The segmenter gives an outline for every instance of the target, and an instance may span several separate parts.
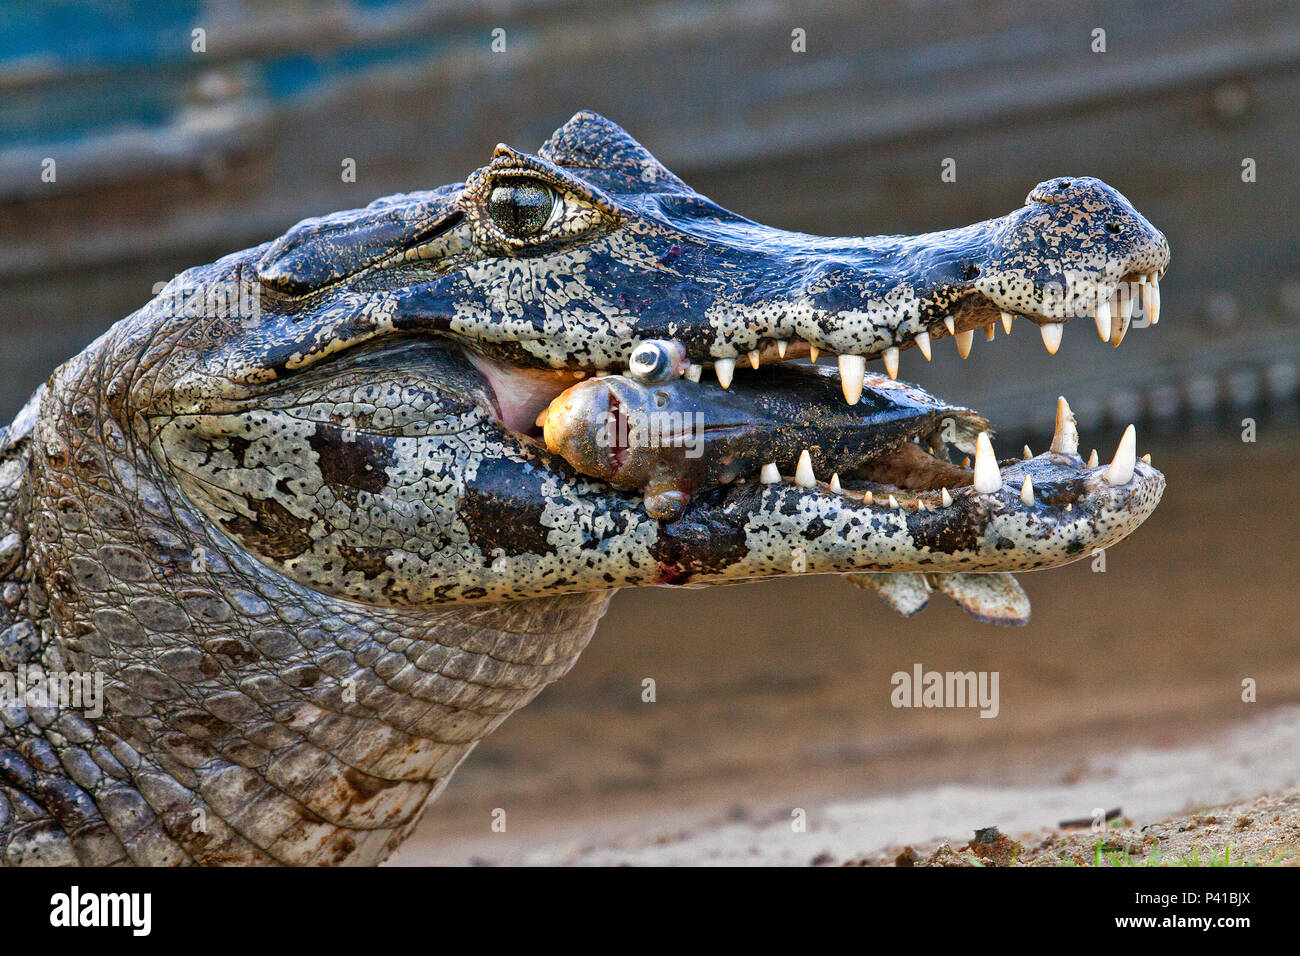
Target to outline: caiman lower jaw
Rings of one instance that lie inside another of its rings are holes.
[[[813,535],[804,545],[807,571],[1021,571],[1064,565],[1115,543],[1131,533],[1156,507],[1164,491],[1165,477],[1150,464],[1150,456],[1136,457],[1135,430],[1129,426],[1110,464],[1100,464],[1095,449],[1086,462],[1078,453],[1074,418],[1064,398],[1060,398],[1051,448],[1039,454],[997,462],[987,432],[979,435],[973,464],[954,465],[911,442],[892,454],[874,460],[849,477],[815,475],[808,452],[802,452],[792,474],[782,475],[774,462],[763,467],[759,480],[762,498],[756,502],[752,482],[733,485],[724,496],[700,504],[715,513],[750,512],[753,521],[785,529],[779,533],[808,537],[801,529],[818,528],[828,533]],[[876,540],[863,536],[856,555],[852,536],[846,543],[834,536],[856,535],[865,526]],[[700,522],[688,512],[684,520]],[[879,541],[894,540],[882,549]]]
[[[1135,433],[1130,425],[1111,464],[1098,464],[1095,450],[1087,462],[1073,450],[1045,452],[996,462],[987,435],[981,434],[973,468],[952,467],[910,443],[901,454],[874,463],[865,472],[875,477],[894,477],[893,483],[866,478],[818,480],[803,455],[793,476],[782,476],[772,467],[765,468],[760,483],[778,496],[777,512],[798,509],[806,521],[825,520],[827,515],[869,515],[885,529],[899,531],[897,551],[868,569],[886,571],[1023,571],[1066,564],[1123,539],[1152,512],[1163,494],[1165,479],[1146,456],[1135,460]]]
[[[747,540],[767,547],[750,548],[741,577],[791,573],[914,572],[1015,572],[1043,569],[1067,564],[1114,545],[1131,533],[1156,507],[1164,490],[1164,477],[1141,461],[1128,485],[1115,486],[1104,480],[1104,469],[1087,473],[1078,457],[1044,455],[1035,461],[1006,463],[1000,472],[1005,483],[995,492],[981,493],[969,486],[950,494],[951,504],[919,507],[924,495],[890,496],[870,503],[850,492],[834,493],[827,485],[808,490],[788,481],[762,486],[732,486],[721,499],[701,503],[710,527],[729,517],[744,522]],[[1023,502],[1016,483],[1031,474],[1054,498],[1038,497],[1032,505]],[[667,528],[705,525],[690,509],[682,519]],[[687,583],[691,577],[679,573],[666,583]]]
[[[1055,432],[1047,452],[998,463],[984,421],[977,413],[947,405],[913,386],[868,376],[860,405],[847,409],[835,395],[837,381],[830,370],[766,368],[727,391],[685,381],[646,385],[618,375],[585,382],[563,393],[543,415],[545,445],[577,471],[621,489],[643,491],[646,513],[662,522],[667,539],[682,538],[682,557],[666,565],[664,583],[683,583],[733,549],[726,541],[739,534],[745,538],[744,558],[728,574],[739,577],[788,572],[791,553],[798,552],[808,571],[1017,571],[1065,564],[1124,538],[1154,509],[1164,489],[1163,476],[1137,455],[1135,434],[1130,427],[1109,465],[1079,457],[1075,419],[1063,397],[1057,403]],[[622,436],[613,455],[606,441],[630,422],[647,423],[664,414],[676,421],[699,414],[724,427],[698,434],[700,457],[694,458],[642,428],[647,445]],[[948,460],[949,447],[974,453],[959,465]]]

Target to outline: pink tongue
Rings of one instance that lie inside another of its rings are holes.
[[[499,408],[501,421],[510,429],[526,433],[532,429],[540,412],[549,406],[552,400],[576,381],[571,373],[556,370],[513,368],[471,352],[467,354],[472,364],[487,380],[494,393]]]

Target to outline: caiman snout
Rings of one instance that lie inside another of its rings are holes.
[[[1124,273],[1147,274],[1154,272],[1162,273],[1169,263],[1169,247],[1166,237],[1138,212],[1125,196],[1101,180],[1091,177],[1059,177],[1038,184],[1026,197],[1026,207],[1041,204],[1060,207],[1050,213],[1058,222],[1058,229],[1083,240],[1101,241],[1108,260],[1117,262]]]

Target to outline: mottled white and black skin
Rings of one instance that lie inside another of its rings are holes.
[[[165,292],[56,371],[0,439],[0,666],[103,673],[108,697],[102,717],[5,701],[0,711],[0,863],[378,863],[394,850],[475,743],[574,663],[617,587],[698,584],[807,571],[1016,571],[1060,565],[1124,538],[1157,504],[1165,479],[1144,462],[1127,485],[1113,486],[1071,454],[1006,464],[1001,493],[955,487],[946,510],[897,510],[818,487],[733,482],[699,490],[676,522],[649,518],[638,493],[580,474],[536,440],[531,418],[581,373],[622,370],[634,345],[652,337],[681,340],[691,362],[703,365],[795,336],[827,352],[875,356],[926,331],[941,338],[945,315],[970,329],[1006,310],[1039,322],[1064,316],[1043,291],[1070,271],[1104,294],[1127,276],[1164,270],[1168,244],[1119,194],[1095,179],[1053,180],[1036,188],[1023,208],[1001,219],[925,236],[829,240],[749,223],[692,191],[612,122],[580,112],[532,156],[503,147],[467,182],[301,223],[278,240],[181,274]],[[485,202],[495,183],[526,177],[550,184],[561,200],[543,233],[520,240],[495,223]],[[243,284],[260,290],[256,316],[175,309],[178,290]],[[1032,472],[1038,503],[1026,507],[1017,494],[1023,472]]]

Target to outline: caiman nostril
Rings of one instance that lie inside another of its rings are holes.
[[[1104,227],[1106,231],[1113,234],[1120,232],[1120,226],[1116,221],[1111,220],[1104,223]]]
[[[1073,179],[1047,180],[1037,185],[1029,194],[1026,203],[1038,202],[1055,204],[1065,202],[1073,197],[1072,190],[1076,188],[1084,188],[1085,184]]]

